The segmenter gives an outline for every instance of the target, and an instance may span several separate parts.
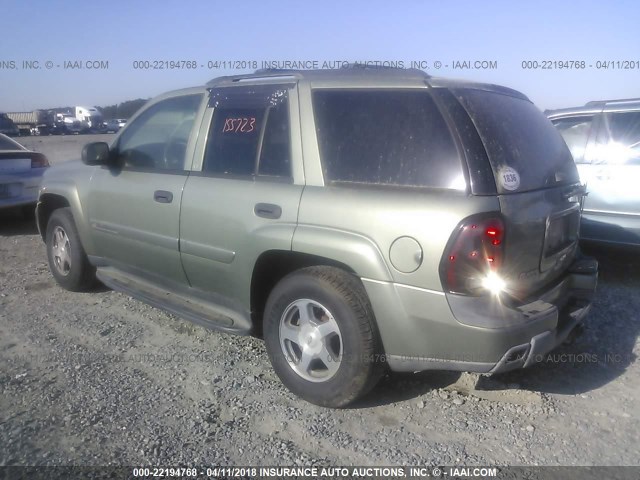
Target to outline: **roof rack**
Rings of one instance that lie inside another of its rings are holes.
[[[585,106],[589,107],[606,105],[611,104],[625,103],[634,102],[640,102],[640,98],[629,98],[627,99],[618,99],[604,100],[590,101],[585,104]]]
[[[377,71],[384,75],[397,76],[403,76],[419,78],[431,78],[432,77],[422,70],[411,68],[402,68],[393,66],[371,65],[360,63],[354,64],[348,64],[343,67],[334,69],[286,69],[274,68],[258,69],[251,73],[228,76],[218,77],[211,80],[206,85],[210,87],[216,85],[260,81],[272,81],[282,79],[323,78],[331,74],[342,75],[356,75],[363,74],[368,71]]]
[[[330,70],[336,70],[340,71],[349,70],[380,70],[411,71],[415,71],[418,69],[410,69],[389,65],[378,65],[369,63],[358,62],[354,63],[347,63],[339,68],[303,69],[275,68],[264,68],[255,70],[254,74],[262,75],[267,74],[278,74],[296,72],[303,73],[307,71]]]

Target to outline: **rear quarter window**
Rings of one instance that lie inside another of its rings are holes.
[[[466,109],[477,129],[487,152],[496,180],[496,185],[499,193],[510,193],[534,190],[579,182],[579,177],[571,153],[562,137],[551,123],[537,107],[527,100],[500,93],[475,89],[465,88],[454,90],[454,94]]]
[[[353,183],[383,185],[464,189],[466,186],[462,171],[462,165],[457,149],[443,117],[426,89],[414,90],[395,90],[354,89],[348,90],[318,89],[313,92],[313,104],[319,148],[324,170],[325,178],[334,183]]]

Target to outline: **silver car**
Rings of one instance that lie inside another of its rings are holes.
[[[582,107],[564,109],[545,112],[564,138],[571,151],[578,168],[581,180],[587,187],[588,195],[585,199],[581,230],[581,238],[588,240],[606,243],[640,245],[640,147],[640,99],[593,101]]]
[[[17,207],[24,207],[27,212],[34,210],[38,195],[38,191],[44,171],[49,167],[49,163],[45,155],[31,151],[12,139],[0,133],[0,208]]]

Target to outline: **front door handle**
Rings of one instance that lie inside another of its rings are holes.
[[[154,192],[154,199],[156,202],[163,203],[171,203],[173,199],[173,195],[171,192],[162,190],[158,190]]]
[[[282,211],[281,207],[277,205],[264,203],[257,203],[254,208],[254,212],[257,216],[270,219],[277,219],[281,217]]]

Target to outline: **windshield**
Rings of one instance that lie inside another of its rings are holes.
[[[480,135],[490,160],[499,194],[526,191],[579,182],[579,176],[570,152],[561,136],[547,118],[529,101],[500,93],[474,89],[465,88],[455,90],[454,94],[463,105],[474,123]]]

